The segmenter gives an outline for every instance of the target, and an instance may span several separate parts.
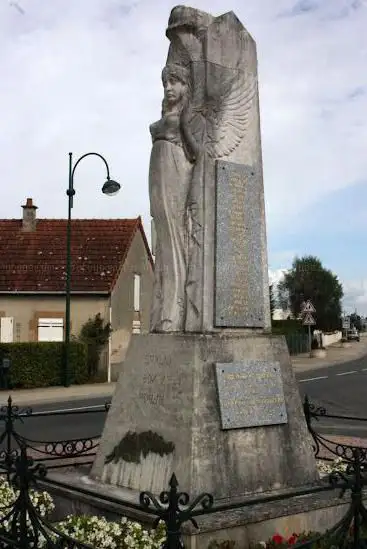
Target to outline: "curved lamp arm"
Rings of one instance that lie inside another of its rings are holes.
[[[107,179],[110,179],[109,168],[108,164],[106,160],[101,154],[94,152],[90,152],[81,156],[75,163],[73,169],[72,167],[71,176],[71,180],[73,180],[75,170],[77,166],[82,160],[88,156],[96,156],[100,158],[104,163],[106,168],[107,174]],[[70,161],[72,153],[69,153]]]

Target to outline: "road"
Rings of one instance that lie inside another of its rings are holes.
[[[103,409],[106,402],[106,398],[93,398],[93,399],[73,401],[72,403],[68,402],[60,402],[53,404],[45,404],[31,407],[34,416],[23,417],[21,421],[15,421],[15,428],[18,433],[33,441],[55,441],[68,440],[82,438],[94,438],[101,434],[105,421],[107,412]],[[39,414],[52,411],[57,413],[57,415],[45,416]],[[63,413],[71,409],[80,413],[71,415]],[[92,412],[85,413],[86,407],[90,408]],[[20,407],[20,412],[26,408]]]
[[[367,356],[353,361],[300,373],[296,375],[302,400],[307,393],[311,402],[325,407],[328,413],[340,415],[367,417],[367,399],[366,395],[367,375]],[[50,441],[94,437],[101,434],[106,416],[106,411],[99,411],[105,404],[107,398],[95,398],[86,400],[75,400],[71,402],[62,402],[32,406],[33,412],[76,410],[83,411],[87,406],[92,408],[94,412],[90,414],[82,413],[74,415],[37,416],[24,418],[24,423],[17,422],[16,427],[19,433],[32,440],[39,441]],[[367,438],[367,422],[356,422],[330,419],[318,422],[314,425],[320,432]]]
[[[367,418],[367,400],[366,396],[367,374],[367,356],[349,362],[300,373],[296,375],[302,400],[307,393],[310,402],[326,407],[327,413],[338,415],[354,416]],[[315,427],[321,432],[332,434],[342,434],[348,436],[367,437],[367,422],[343,421],[332,419],[326,419],[316,423]]]

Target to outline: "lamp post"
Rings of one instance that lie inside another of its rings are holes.
[[[85,158],[89,156],[96,156],[100,158],[105,165],[107,174],[106,181],[102,188],[102,192],[107,195],[111,196],[117,193],[120,189],[120,184],[110,178],[108,163],[100,153],[90,152],[83,155],[73,164],[72,153],[69,153],[69,186],[66,192],[68,199],[67,239],[66,240],[66,292],[65,315],[65,333],[64,342],[63,365],[63,383],[66,388],[70,385],[69,372],[70,344],[70,308],[71,286],[71,212],[73,205],[73,198],[75,194],[74,185],[74,178],[75,170],[79,163]]]

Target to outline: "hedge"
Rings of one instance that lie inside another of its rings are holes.
[[[28,388],[58,386],[63,384],[63,350],[64,344],[57,342],[29,342],[25,343],[0,343],[0,366],[3,357],[9,357],[11,362],[8,381],[10,388]],[[88,378],[86,345],[78,342],[70,342],[69,377],[70,384],[82,384],[87,382]]]
[[[287,335],[285,334],[303,333],[307,333],[306,328],[302,325],[302,321],[294,319],[289,319],[285,320],[272,320],[272,334],[282,334]]]

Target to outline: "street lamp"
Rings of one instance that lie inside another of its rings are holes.
[[[75,169],[82,160],[88,156],[96,156],[100,158],[105,165],[107,174],[106,181],[102,188],[102,192],[107,195],[112,196],[116,194],[120,189],[120,184],[110,178],[108,163],[100,153],[90,152],[83,155],[73,164],[72,153],[69,153],[69,186],[66,192],[68,199],[67,239],[66,244],[66,292],[65,315],[65,328],[64,349],[63,372],[63,383],[66,388],[70,385],[69,376],[70,341],[70,305],[71,283],[71,212],[73,205],[73,198],[75,194],[74,185],[74,177]]]

